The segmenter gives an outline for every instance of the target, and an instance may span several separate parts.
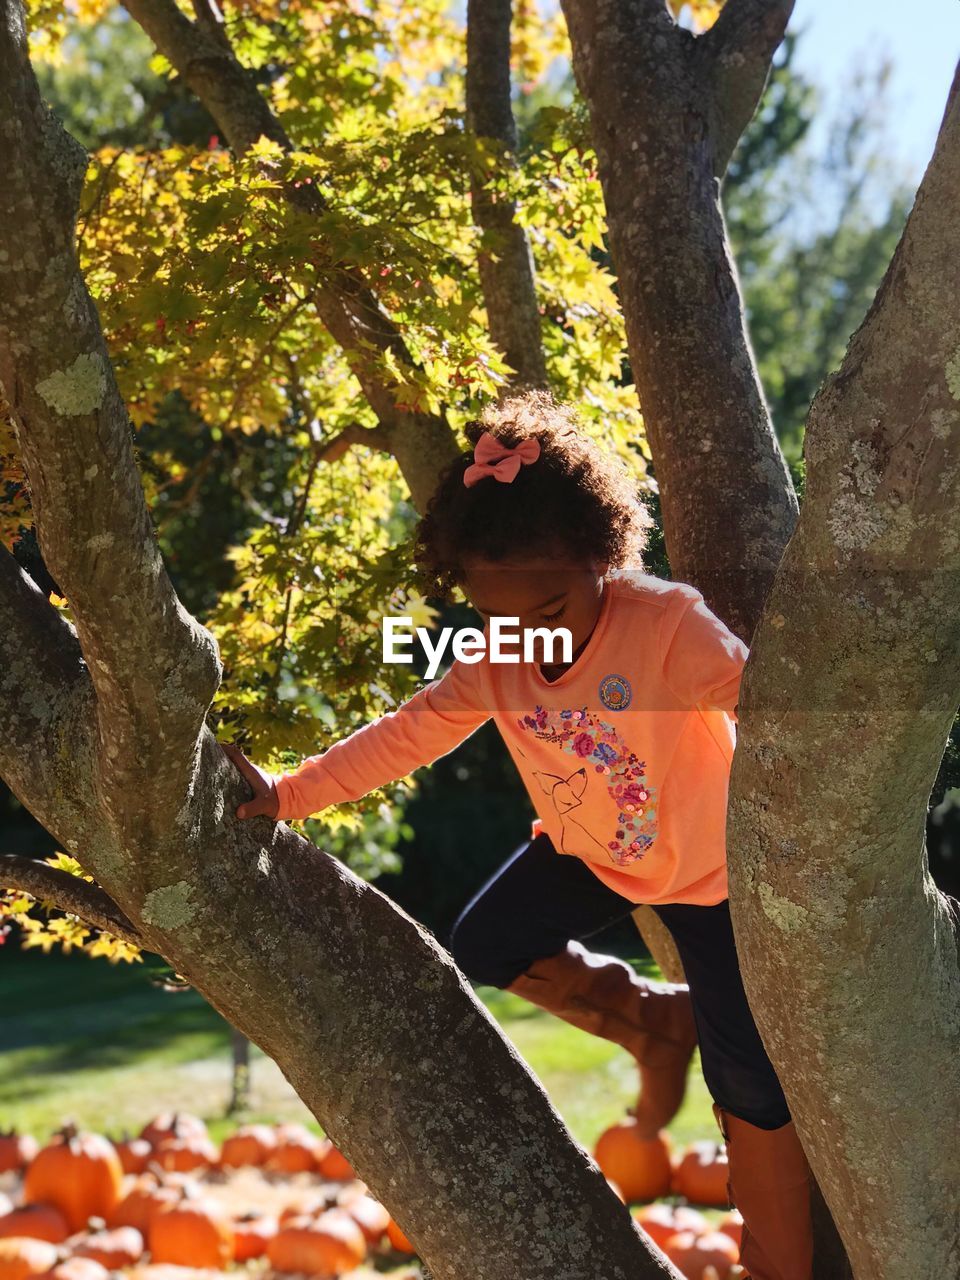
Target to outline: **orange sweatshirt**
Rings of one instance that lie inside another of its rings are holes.
[[[727,897],[725,834],[729,772],[736,740],[736,707],[747,648],[708,608],[696,588],[634,571],[608,575],[595,629],[575,662],[558,679],[549,682],[535,663],[454,662],[448,671],[397,708],[276,779],[280,819],[306,817],[334,804],[355,799],[446,754],[492,716],[523,779],[540,820],[533,825],[549,835],[558,853],[580,857],[605,884],[633,902],[715,904]]]

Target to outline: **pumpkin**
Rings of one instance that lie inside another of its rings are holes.
[[[217,1164],[219,1156],[214,1145],[207,1137],[198,1135],[169,1136],[160,1140],[154,1149],[153,1161],[165,1170],[179,1172],[192,1172],[198,1169],[205,1169]]]
[[[44,1274],[42,1280],[109,1280],[109,1274],[106,1268],[100,1263],[90,1258],[74,1256],[60,1262],[49,1271]]]
[[[738,1262],[739,1250],[733,1241],[723,1233],[713,1232],[698,1234],[691,1232],[681,1232],[670,1237],[663,1246],[663,1251],[688,1280],[705,1280],[705,1270],[710,1267],[715,1268],[720,1280],[729,1280],[731,1270]]]
[[[311,1218],[331,1207],[331,1199],[324,1192],[311,1192],[299,1196],[282,1210],[279,1216],[279,1225],[285,1225],[293,1219],[302,1217]]]
[[[605,1130],[597,1141],[594,1157],[602,1172],[622,1190],[626,1202],[655,1200],[669,1192],[671,1175],[671,1147],[667,1134],[662,1131],[653,1139],[642,1139],[637,1120],[629,1114],[625,1119]]]
[[[717,1230],[730,1237],[733,1243],[739,1249],[744,1241],[744,1219],[739,1210],[734,1210],[717,1224]]]
[[[206,1125],[200,1118],[185,1112],[163,1113],[146,1125],[139,1136],[153,1147],[166,1137],[174,1136],[185,1137],[189,1136],[208,1137]]]
[[[267,1215],[252,1211],[233,1221],[234,1239],[234,1260],[240,1264],[263,1256],[266,1252],[269,1241],[277,1234],[278,1228],[277,1220]]]
[[[268,1125],[252,1125],[242,1127],[223,1141],[219,1162],[224,1168],[251,1166],[262,1166],[275,1149],[277,1141],[274,1131]]]
[[[356,1179],[357,1175],[351,1164],[335,1146],[332,1141],[318,1159],[317,1166],[321,1176],[330,1180],[339,1181],[347,1181]]]
[[[58,1252],[54,1243],[26,1237],[11,1237],[0,1239],[0,1280],[28,1280],[32,1277],[41,1275],[51,1269],[57,1262]]]
[[[290,1220],[268,1244],[267,1257],[274,1270],[282,1272],[296,1272],[326,1276],[337,1276],[354,1269],[362,1263],[367,1253],[366,1239],[358,1224],[345,1210],[334,1208],[326,1211],[315,1219],[297,1218]]]
[[[144,1237],[138,1229],[129,1226],[94,1233],[84,1238],[74,1250],[74,1256],[93,1259],[109,1270],[116,1270],[132,1265],[140,1259],[144,1251]]]
[[[673,1171],[672,1190],[693,1203],[716,1207],[728,1207],[731,1202],[727,1187],[729,1168],[724,1144],[711,1141],[701,1141],[690,1144]]]
[[[141,1138],[126,1138],[119,1141],[114,1141],[114,1145],[123,1170],[125,1174],[139,1174],[145,1170],[152,1154],[152,1146],[148,1140]]]
[[[66,1240],[71,1233],[66,1219],[59,1209],[50,1204],[27,1204],[6,1214],[0,1220],[0,1237],[28,1237],[47,1241],[51,1243],[58,1244]]]
[[[634,1212],[634,1219],[661,1250],[666,1242],[673,1235],[686,1231],[697,1234],[708,1231],[707,1218],[695,1210],[684,1206],[674,1207],[667,1204],[652,1204]]]
[[[25,1168],[36,1156],[39,1148],[35,1139],[28,1135],[21,1135],[14,1128],[4,1132],[0,1132],[0,1173],[19,1172]]]
[[[106,1222],[108,1228],[132,1227],[138,1230],[145,1238],[148,1234],[150,1221],[155,1213],[178,1198],[178,1191],[172,1187],[163,1185],[156,1174],[148,1172],[135,1179],[124,1197],[107,1217]]]
[[[303,1126],[291,1124],[277,1127],[275,1131],[276,1145],[265,1161],[265,1167],[272,1172],[287,1174],[312,1171],[316,1169],[320,1145],[319,1140]]]
[[[232,1223],[226,1213],[217,1203],[197,1197],[185,1189],[175,1202],[162,1206],[150,1219],[148,1234],[150,1252],[153,1263],[167,1263],[195,1268],[223,1269],[232,1258],[234,1251],[234,1236]]]
[[[392,1248],[398,1252],[408,1254],[415,1254],[417,1250],[392,1217],[391,1218],[387,1228],[387,1237]]]
[[[124,1174],[115,1149],[107,1139],[95,1134],[79,1133],[72,1125],[64,1128],[51,1143],[42,1149],[27,1168],[23,1188],[25,1201],[49,1203],[60,1209],[66,1219],[71,1232],[82,1230],[91,1216],[106,1217],[119,1202]]]
[[[381,1240],[388,1228],[390,1217],[388,1210],[372,1196],[362,1194],[358,1196],[349,1198],[342,1207],[359,1225],[368,1243],[374,1245]]]

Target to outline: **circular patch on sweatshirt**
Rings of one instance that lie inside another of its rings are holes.
[[[599,697],[604,706],[613,711],[621,711],[629,705],[632,697],[632,691],[629,683],[626,678],[618,674],[609,674],[602,679],[599,686]]]

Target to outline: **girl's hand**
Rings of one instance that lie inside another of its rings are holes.
[[[251,762],[234,743],[220,743],[222,749],[251,787],[254,793],[252,799],[240,805],[236,811],[236,816],[241,819],[262,816],[276,819],[279,809],[279,801],[273,776]]]

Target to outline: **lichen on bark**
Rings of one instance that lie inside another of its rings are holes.
[[[37,383],[36,390],[48,406],[61,416],[84,416],[94,412],[101,407],[106,386],[106,376],[101,356],[94,351],[79,354],[67,368],[55,371]]]

